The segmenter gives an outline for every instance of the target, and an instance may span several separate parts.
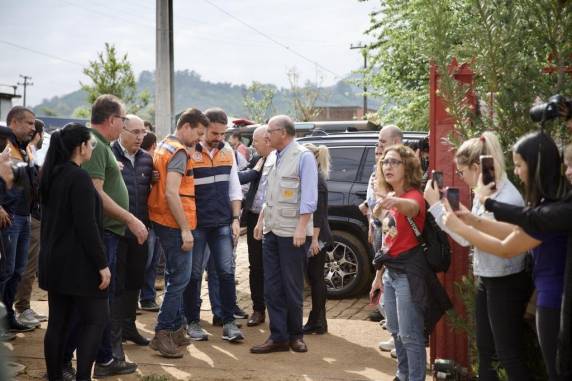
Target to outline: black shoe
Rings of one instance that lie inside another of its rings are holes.
[[[327,325],[315,323],[308,321],[303,327],[303,333],[306,334],[319,334],[319,335],[327,333]]]
[[[137,364],[128,362],[123,360],[118,360],[114,359],[109,365],[95,364],[94,375],[95,378],[100,378],[107,377],[115,375],[120,375],[134,373],[137,368]]]
[[[16,332],[14,333],[23,332],[29,332],[35,330],[36,327],[23,324],[20,323],[14,318],[9,320],[9,332]]]
[[[63,365],[62,373],[63,377],[62,376],[63,381],[75,381],[76,379],[76,371],[73,367],[71,362],[69,362]]]
[[[223,322],[222,318],[218,317],[219,316],[214,315],[212,321],[212,325],[214,326],[221,327],[224,325]],[[243,324],[236,322],[235,323],[238,328],[241,328]]]
[[[153,312],[157,312],[160,310],[160,306],[154,301],[156,300],[148,300],[146,301],[142,301],[140,302],[141,306],[141,310]]]
[[[237,305],[236,304],[233,310],[234,319],[246,319],[250,316],[248,314]]]
[[[149,346],[150,340],[142,336],[137,329],[133,321],[128,320],[127,322],[123,324],[122,335],[122,342],[130,341],[139,346]]]

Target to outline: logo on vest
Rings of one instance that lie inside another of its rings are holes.
[[[195,152],[193,155],[193,160],[198,161],[202,161],[202,154],[199,152]]]

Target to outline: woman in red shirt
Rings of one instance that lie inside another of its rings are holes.
[[[387,192],[386,196],[378,198],[374,213],[381,216],[383,236],[382,250],[384,269],[377,270],[372,286],[372,292],[383,287],[384,292],[383,301],[387,322],[387,328],[394,338],[398,362],[398,367],[395,380],[425,381],[426,360],[425,339],[425,307],[428,295],[425,277],[434,276],[428,267],[424,254],[407,218],[412,219],[421,232],[424,228],[426,211],[423,195],[420,191],[422,176],[420,163],[413,150],[403,145],[394,145],[386,149],[377,167],[378,189],[383,189]],[[417,293],[417,288],[423,288],[423,293]]]

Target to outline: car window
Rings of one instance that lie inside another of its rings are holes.
[[[364,164],[359,180],[359,182],[366,183],[369,181],[370,176],[373,171],[373,167],[375,164],[375,149],[372,147],[370,147],[366,149],[366,155]]]
[[[354,181],[358,171],[364,148],[362,147],[330,147],[331,164],[330,173],[330,180],[337,181]]]

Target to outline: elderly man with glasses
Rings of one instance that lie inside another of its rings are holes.
[[[148,153],[141,149],[142,142],[147,133],[143,120],[135,115],[127,115],[127,119],[119,137],[112,145],[112,150],[117,160],[121,165],[121,173],[127,189],[129,198],[129,211],[149,228],[150,224],[147,202],[151,187],[153,168],[153,159]],[[145,268],[147,259],[148,247],[147,242],[140,244],[132,233],[126,232],[125,238],[126,250],[118,251],[116,273],[116,293],[118,299],[119,317],[122,321],[122,336],[124,340],[129,340],[140,346],[145,346],[149,345],[149,339],[141,336],[135,325],[138,296],[144,282]]]

